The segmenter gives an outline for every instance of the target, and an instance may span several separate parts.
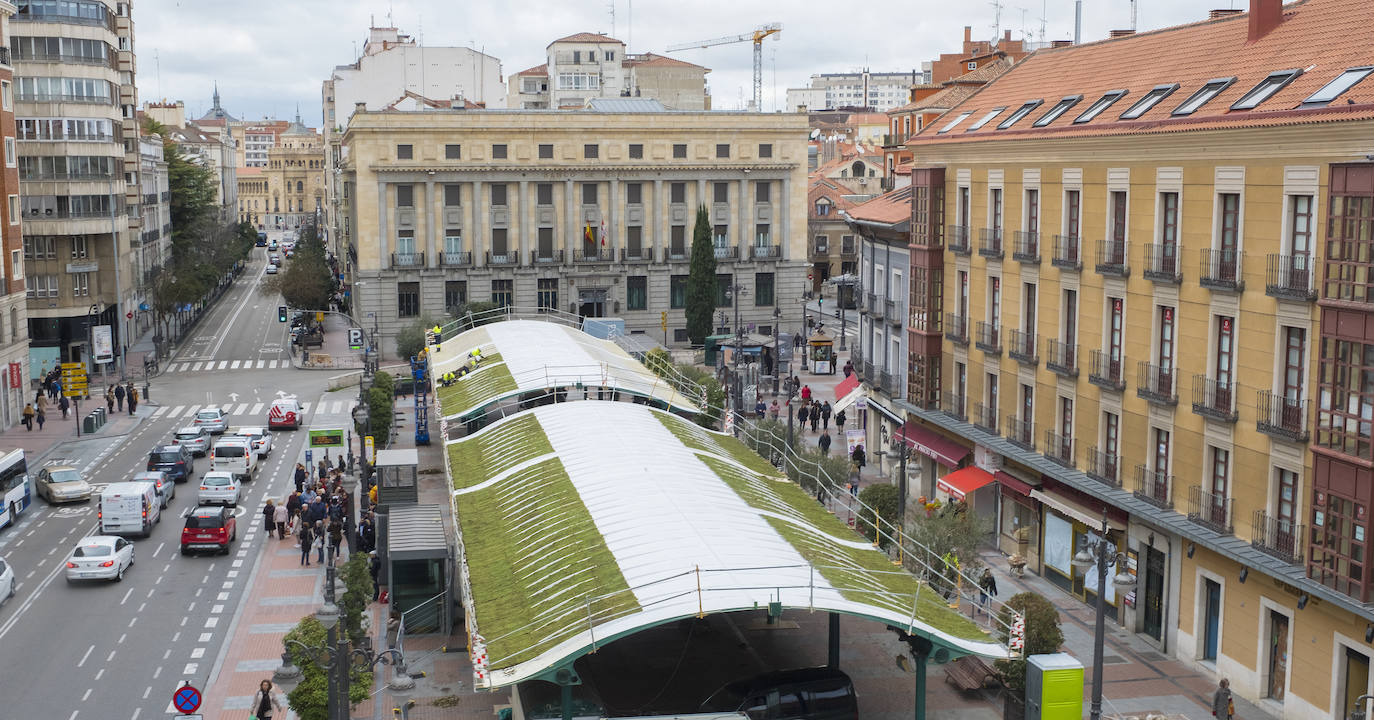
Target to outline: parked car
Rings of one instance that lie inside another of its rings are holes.
[[[172,444],[184,446],[195,456],[205,456],[208,452],[210,445],[210,435],[202,426],[189,426],[177,430],[174,436]]]
[[[224,410],[218,407],[210,407],[197,412],[193,424],[204,428],[209,432],[213,434],[221,434],[227,429],[227,415]]]
[[[160,502],[160,509],[166,509],[171,501],[175,496],[175,488],[176,484],[164,470],[151,470],[137,473],[133,476],[132,481],[137,482],[153,482]]]
[[[149,454],[146,470],[153,471],[164,471],[174,482],[185,482],[191,479],[194,473],[194,462],[190,449],[186,446],[178,444],[156,446]]]
[[[16,594],[17,580],[13,568],[2,558],[0,558],[0,603]]]
[[[134,548],[131,542],[121,537],[99,535],[86,537],[77,543],[65,562],[66,579],[69,584],[81,580],[105,580],[122,581],[125,572],[134,562]]]
[[[37,494],[47,500],[50,504],[89,501],[92,494],[92,488],[76,468],[69,466],[54,466],[41,469],[35,480]]]
[[[742,712],[753,720],[852,720],[858,717],[857,702],[852,682],[847,674],[837,669],[825,667],[817,667],[768,672],[754,677],[729,683],[708,698],[699,709],[703,712]]]
[[[195,550],[217,550],[226,554],[230,551],[230,544],[236,540],[236,519],[232,507],[206,505],[194,508],[186,513],[184,526],[181,537],[181,552],[184,556]]]
[[[200,482],[197,498],[198,505],[212,505],[219,504],[232,507],[238,504],[239,497],[239,485],[232,473],[220,471],[209,471],[204,474]]]

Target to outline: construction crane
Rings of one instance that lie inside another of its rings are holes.
[[[762,110],[762,43],[767,37],[779,34],[782,28],[780,23],[771,23],[758,27],[749,33],[675,45],[666,48],[668,52],[712,47],[720,45],[751,41],[753,45],[753,89],[752,110],[758,111]]]

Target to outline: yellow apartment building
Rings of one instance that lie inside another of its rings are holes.
[[[437,318],[470,301],[487,301],[529,310],[555,310],[582,316],[624,318],[627,332],[671,345],[685,344],[685,288],[696,208],[704,204],[710,214],[720,288],[716,305],[732,328],[736,309],[724,290],[735,284],[744,288],[737,310],[741,325],[769,335],[778,322],[799,324],[807,264],[806,116],[747,113],[646,111],[642,101],[613,100],[637,111],[474,110],[449,112],[356,111],[343,135],[340,239],[355,268],[352,295],[359,313],[373,313],[388,352],[396,330],[427,312]]]
[[[1040,50],[956,105],[910,140],[913,174],[908,439],[925,465],[923,495],[963,494],[995,518],[1001,549],[1027,558],[1028,568],[1091,604],[1103,584],[1110,620],[1189,664],[1230,679],[1233,690],[1283,718],[1344,718],[1371,685],[1374,622],[1367,548],[1374,480],[1374,286],[1370,250],[1374,232],[1374,49],[1348,40],[1345,28],[1374,26],[1374,6],[1355,0],[1252,0],[1249,12],[1081,46]],[[1072,565],[1073,553],[1099,538],[1104,524],[1117,564],[1136,581],[1119,589]]]

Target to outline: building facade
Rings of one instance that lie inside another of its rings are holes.
[[[1233,691],[1284,718],[1345,718],[1371,686],[1374,632],[1366,549],[1374,462],[1370,430],[1374,358],[1367,255],[1374,219],[1374,165],[1367,158],[1374,123],[1369,46],[1345,42],[1345,27],[1374,24],[1374,8],[1355,0],[1252,0],[1249,13],[1031,55],[913,136],[909,391],[909,442],[928,470],[918,491],[933,496],[953,470],[996,489],[995,520],[1003,550],[1026,558],[1030,569],[1089,603],[1103,592],[1109,621],[1190,665],[1229,679]],[[1115,552],[1112,568],[1134,579],[1122,587],[1071,565],[1073,553],[1104,536]],[[1172,51],[1184,47],[1208,47],[1204,61]]]
[[[14,85],[14,71],[11,53],[0,53],[0,141],[4,144],[7,161],[0,170],[0,194],[8,200],[0,209],[0,368],[7,372],[0,393],[0,426],[9,427],[19,423],[28,391],[30,374],[28,318],[19,199],[20,186],[17,156]],[[11,1],[0,2],[0,45],[11,49],[12,19],[18,9]]]
[[[139,127],[135,81],[134,27],[131,2],[95,0],[56,2],[21,0],[12,23],[19,169],[21,184],[20,206],[25,226],[24,253],[33,375],[61,361],[89,361],[89,326],[110,325],[117,363],[130,339],[132,321],[125,316],[132,309],[142,237]]]
[[[813,111],[844,108],[869,108],[877,112],[884,112],[908,102],[910,85],[923,81],[924,76],[920,71],[900,72],[871,72],[866,69],[860,72],[842,73],[828,73],[812,75],[807,88],[791,88],[786,91],[786,106],[789,111]]]
[[[808,195],[807,228],[811,283],[807,289],[813,292],[821,292],[824,283],[834,277],[847,274],[857,274],[859,254],[857,236],[851,229],[842,213],[855,207],[849,199],[850,193],[848,189],[824,178],[811,175]]]
[[[210,170],[215,179],[215,198],[221,220],[228,220],[234,217],[237,207],[236,153],[226,120],[233,120],[220,106],[220,98],[216,88],[212,109],[202,120],[188,124],[183,101],[152,103],[145,103],[143,114],[166,127],[168,136],[189,160]]]
[[[629,55],[624,43],[608,36],[594,33],[579,33],[553,41],[546,47],[547,63],[514,74],[509,82],[507,107],[513,109],[581,109],[591,98],[638,97],[657,99],[668,109],[692,111],[707,110],[711,107],[705,81],[707,68],[653,53]]]
[[[239,222],[248,222],[260,229],[295,229],[313,220],[324,211],[326,157],[321,135],[303,125],[299,116],[277,136],[276,145],[267,150],[265,166],[240,168],[237,177]]]
[[[696,206],[705,204],[711,216],[722,295],[716,304],[727,310],[723,289],[738,283],[746,288],[739,318],[762,332],[771,332],[775,307],[790,316],[805,283],[805,117],[736,113],[615,113],[530,111],[475,111],[456,113],[357,112],[345,133],[341,240],[355,261],[354,309],[373,312],[387,353],[396,330],[428,313],[437,318],[469,301],[488,301],[527,309],[542,308],[587,316],[624,318],[628,332],[663,340],[662,322],[666,319],[669,345],[687,344],[683,307]]]

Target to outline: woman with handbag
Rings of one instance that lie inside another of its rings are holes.
[[[1219,682],[1218,688],[1214,693],[1212,705],[1212,714],[1219,720],[1231,720],[1235,714],[1234,704],[1231,692],[1229,688],[1229,680],[1223,677]]]
[[[251,705],[252,711],[250,715],[250,720],[272,720],[276,711],[282,710],[282,707],[276,696],[272,691],[274,685],[268,680],[262,680],[259,689],[255,694]]]

